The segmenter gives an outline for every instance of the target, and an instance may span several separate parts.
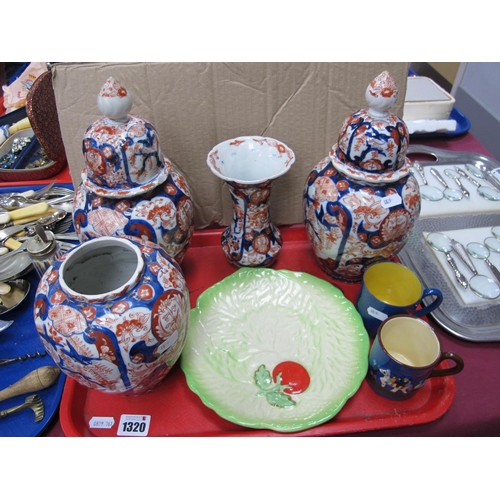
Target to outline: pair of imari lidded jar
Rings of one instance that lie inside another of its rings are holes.
[[[160,382],[180,355],[188,328],[189,294],[180,266],[192,238],[194,226],[194,204],[185,178],[161,152],[158,135],[152,124],[130,113],[132,102],[126,89],[110,77],[97,98],[103,116],[88,128],[83,143],[85,166],[81,184],[76,190],[73,216],[75,229],[82,244],[67,254],[44,275],[36,292],[35,323],[47,350],[64,372],[90,388],[112,393],[139,394],[149,391]],[[420,193],[406,156],[409,138],[405,123],[389,111],[396,101],[398,90],[391,76],[386,71],[371,82],[366,91],[367,108],[355,112],[345,120],[338,138],[328,157],[319,162],[308,176],[302,197],[307,233],[321,268],[331,278],[349,282],[360,281],[364,270],[371,262],[394,257],[405,245],[420,212]],[[282,142],[267,137],[250,136],[236,138],[219,144],[209,152],[207,162],[213,173],[227,183],[233,204],[233,220],[221,237],[222,248],[228,261],[237,266],[271,266],[276,260],[282,245],[281,233],[270,220],[269,203],[273,181],[288,171],[295,160],[294,152]]]

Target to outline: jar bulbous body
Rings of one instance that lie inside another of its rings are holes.
[[[306,182],[303,195],[303,205],[307,234],[322,270],[333,279],[349,282],[359,282],[366,267],[377,260],[391,259],[405,246],[420,212],[420,194],[417,181],[411,173],[403,176],[395,175],[395,180],[391,180],[389,175],[386,182],[369,182],[359,177],[355,179],[343,173],[332,163],[331,158],[327,157],[317,164],[311,172]]]
[[[97,194],[82,183],[75,192],[73,219],[75,230],[81,242],[101,236],[112,236],[129,235],[158,244],[179,263],[181,263],[190,244],[194,230],[194,206],[189,187],[183,175],[171,165],[166,181],[152,189],[130,197],[109,197]]]
[[[132,237],[99,237],[78,246],[62,256],[43,275],[36,292],[34,310],[35,325],[46,350],[63,372],[87,388],[115,394],[136,395],[150,391],[162,381],[180,356],[185,340],[189,323],[189,293],[181,269],[158,245]]]

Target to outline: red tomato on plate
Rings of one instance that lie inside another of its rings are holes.
[[[277,382],[277,378],[281,373],[281,385],[288,385],[289,387],[283,390],[284,393],[291,394],[299,394],[305,391],[308,387],[310,383],[310,377],[306,369],[301,364],[291,361],[285,361],[277,364],[272,373],[272,376],[275,383]]]

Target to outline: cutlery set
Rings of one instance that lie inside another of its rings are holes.
[[[69,250],[79,240],[74,232],[63,234],[72,226],[72,203],[74,194],[73,190],[55,186],[55,181],[37,191],[31,190],[23,192],[4,193],[0,195],[0,315],[11,310],[22,302],[29,292],[30,286],[29,280],[17,279],[32,268],[32,262],[27,250],[30,240],[50,231],[62,251]],[[35,424],[43,421],[45,414],[45,409],[42,397],[36,393],[52,386],[61,374],[59,368],[52,366],[43,366],[33,370],[7,387],[0,390],[0,402],[25,394],[27,396],[23,403],[0,411],[0,419],[12,416],[27,410],[33,411]],[[0,359],[0,368],[16,363],[22,363],[45,357],[47,353],[42,350],[7,358]],[[0,333],[14,325],[14,320],[5,321],[0,319]]]
[[[77,239],[74,231],[66,236],[64,234],[72,226],[72,202],[75,192],[71,189],[56,186],[52,183],[38,191],[30,190],[22,193],[16,192],[0,194],[0,282],[6,281],[18,278],[32,269],[32,260],[27,250],[30,238],[37,237],[36,225],[45,231],[51,231],[58,243],[59,249],[63,252],[73,248]]]

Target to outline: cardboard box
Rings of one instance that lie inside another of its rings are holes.
[[[278,226],[303,222],[302,193],[309,171],[327,155],[332,145],[336,142],[344,119],[354,111],[366,107],[365,92],[369,82],[386,69],[395,79],[399,89],[398,103],[392,111],[402,117],[409,63],[218,63],[61,63],[53,67],[53,83],[63,139],[73,183],[79,185],[84,164],[82,142],[87,127],[102,115],[97,107],[97,96],[103,84],[112,75],[133,95],[134,103],[131,112],[150,121],[158,132],[163,153],[185,176],[190,186],[196,209],[195,224],[198,229],[216,224],[228,225],[231,219],[232,207],[227,186],[211,173],[206,163],[207,153],[221,141],[245,135],[259,135],[275,138],[287,144],[295,153],[296,161],[288,173],[274,182],[271,198],[271,218]]]

